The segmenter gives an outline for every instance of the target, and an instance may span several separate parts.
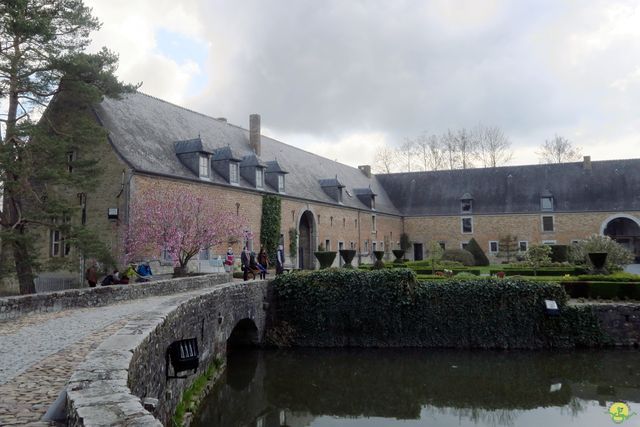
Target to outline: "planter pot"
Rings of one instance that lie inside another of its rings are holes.
[[[392,251],[394,255],[397,258],[393,261],[396,263],[400,263],[403,262],[403,258],[405,253],[405,250],[400,249],[396,249]]]
[[[317,251],[313,253],[318,260],[320,264],[320,269],[330,268],[335,260],[337,252],[332,251]]]
[[[356,250],[352,249],[344,249],[339,251],[342,258],[344,262],[343,268],[353,268],[352,264],[351,263],[354,258],[356,254]]]
[[[384,263],[382,259],[384,255],[384,251],[373,251],[373,253],[376,259],[373,266],[374,269],[383,269],[384,267]]]
[[[604,267],[606,263],[607,255],[609,255],[605,252],[596,252],[594,253],[588,253],[589,259],[593,267],[594,273],[599,274],[605,274],[607,273]]]
[[[384,251],[373,251],[373,253],[377,261],[382,261],[382,259],[384,255]]]
[[[173,277],[183,277],[187,275],[188,271],[187,267],[183,267],[177,266],[173,268],[175,269],[174,270]]]

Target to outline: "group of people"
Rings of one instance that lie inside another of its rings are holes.
[[[245,245],[241,254],[241,268],[243,272],[243,280],[247,281],[249,275],[252,275],[255,280],[257,273],[260,279],[266,279],[266,277],[270,263],[269,258],[263,245],[256,257],[255,252],[249,250],[248,246]],[[283,246],[279,245],[276,255],[276,275],[281,274],[284,270],[284,255]],[[224,265],[232,266],[234,261],[234,255],[231,247],[229,247]]]
[[[146,282],[150,281],[152,274],[151,268],[147,262],[138,265],[131,263],[125,271],[121,273],[116,269],[112,272],[104,277],[100,283],[101,286],[105,286],[123,284],[128,284],[133,281],[138,282]],[[98,282],[98,267],[95,261],[90,263],[90,265],[85,272],[85,277],[90,287],[95,287]]]

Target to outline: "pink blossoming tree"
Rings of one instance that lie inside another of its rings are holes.
[[[155,188],[143,191],[137,194],[135,200],[132,204],[128,230],[125,239],[125,262],[135,259],[142,259],[156,256],[164,250],[181,271],[186,273],[188,262],[202,250],[217,246],[242,237],[248,228],[245,218],[216,210],[213,201],[187,191],[159,189]]]

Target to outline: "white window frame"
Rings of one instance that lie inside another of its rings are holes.
[[[285,191],[285,178],[284,174],[278,174],[278,192],[280,193],[284,193]]]
[[[372,252],[377,251],[377,243],[376,241],[372,241]]]
[[[371,208],[372,210],[376,210],[375,200],[375,196],[371,196]]]
[[[527,241],[519,241],[518,244],[518,251],[521,252],[527,252],[529,248],[529,242]],[[521,246],[523,242],[525,245],[525,250],[523,250],[522,251]]]
[[[372,232],[375,233],[377,232],[377,226],[376,215],[372,215]]]
[[[461,202],[460,209],[461,213],[465,214],[469,214],[472,213],[473,209],[473,199],[462,199]],[[469,209],[467,210],[463,209],[468,202]]]
[[[461,217],[461,224],[460,222],[461,228],[461,233],[464,234],[473,234],[474,226],[473,221],[473,217],[469,216],[463,216],[465,217]],[[464,220],[465,220],[468,219],[470,220],[471,227],[471,231],[464,231]]]
[[[556,231],[555,226],[555,216],[553,215],[541,215],[541,229],[543,233],[552,233]],[[544,225],[544,218],[547,218],[545,217],[550,217],[552,222],[552,229],[550,230],[545,230]]]
[[[541,197],[540,200],[540,205],[541,211],[548,212],[553,212],[554,210],[554,198],[552,197]],[[547,200],[547,198],[550,202],[550,207],[546,207],[546,209],[544,205],[544,200]]]
[[[437,242],[439,246],[440,246],[442,250],[446,250],[446,241],[441,240]]]
[[[542,243],[542,245],[553,245],[557,244],[557,240],[543,240]]]
[[[239,184],[239,165],[235,162],[230,162],[229,165],[229,180],[230,184],[235,184],[235,185]]]
[[[325,249],[326,251],[330,251],[331,249],[331,240],[329,239],[325,239]]]
[[[465,241],[467,242],[461,242],[460,245],[460,249],[466,250],[465,245],[468,247],[469,241]]]
[[[62,252],[62,241],[61,234],[60,230],[50,229],[50,257],[60,257]]]
[[[364,242],[364,252],[366,255],[369,251],[369,241],[367,238]]]
[[[497,254],[499,251],[499,241],[489,241],[489,253],[493,254]],[[492,244],[494,244],[495,243],[496,250],[492,250]]]
[[[264,188],[264,173],[263,169],[258,167],[257,169],[256,167],[256,188],[260,189]]]
[[[209,171],[209,161],[208,156],[203,155],[199,155],[199,176],[202,178],[207,178],[210,176]]]

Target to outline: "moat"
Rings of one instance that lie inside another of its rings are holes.
[[[427,425],[450,426],[598,426],[615,425],[608,411],[614,402],[626,402],[631,412],[640,414],[640,353],[636,350],[608,350],[552,352],[548,351],[526,352],[404,349],[391,350],[372,349],[300,349],[296,350],[242,350],[228,355],[226,372],[203,404],[191,426],[255,426],[260,427],[283,426],[297,427],[308,426],[419,426]],[[629,425],[640,422],[640,415],[631,415]]]

